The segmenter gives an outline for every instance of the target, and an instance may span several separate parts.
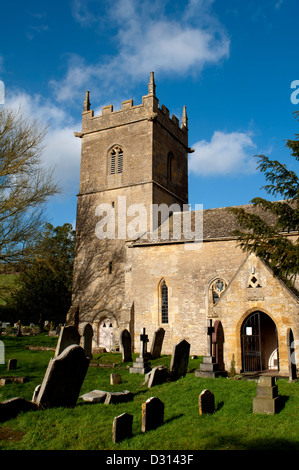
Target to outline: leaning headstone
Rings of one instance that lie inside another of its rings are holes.
[[[151,372],[148,373],[147,384],[148,382],[148,388],[150,388],[156,385],[159,385],[163,383],[168,379],[169,375],[168,369],[165,367],[160,365],[155,367],[154,367]]]
[[[131,368],[130,369],[130,373],[136,373],[145,374],[151,370],[150,363],[148,362],[147,355],[147,349],[148,335],[145,334],[145,328],[143,328],[140,335],[140,352],[139,356],[133,364]]]
[[[295,356],[295,352],[294,343],[295,345],[292,329],[289,328],[287,331],[287,346],[288,356],[289,376],[289,381],[293,381],[297,379],[296,362]]]
[[[125,362],[131,362],[132,360],[132,347],[131,336],[128,330],[126,329],[121,332],[120,339],[120,344],[122,355],[122,361]]]
[[[37,406],[35,403],[31,402],[19,397],[16,397],[0,403],[0,422],[2,422],[10,419],[15,417],[21,412],[33,411],[37,410]]]
[[[86,357],[90,358],[91,360],[92,356],[92,345],[93,329],[91,325],[90,324],[86,324],[83,330],[82,336],[81,337],[80,344],[82,347],[85,353]]]
[[[182,340],[174,346],[170,366],[170,372],[173,378],[176,379],[182,376],[186,375],[188,369],[188,365],[190,349],[190,344],[186,340]]]
[[[65,349],[71,345],[79,345],[80,343],[80,335],[76,327],[72,326],[63,326],[60,331],[60,332],[54,356],[55,357],[59,356]]]
[[[38,394],[36,401],[37,405],[42,408],[59,407],[72,407],[76,405],[80,390],[89,366],[90,359],[86,357],[83,349],[78,345],[70,345],[58,356],[50,361]]]
[[[150,397],[146,402],[142,404],[142,420],[141,431],[146,432],[150,430],[155,429],[163,424],[164,420],[164,404],[159,398],[155,397]]]
[[[162,346],[165,334],[165,330],[163,328],[159,328],[159,329],[155,331],[152,343],[151,348],[150,354],[152,359],[154,359],[160,357],[162,348]]]
[[[253,413],[268,414],[274,414],[279,411],[280,403],[280,396],[278,396],[278,388],[275,384],[275,377],[269,376],[261,376],[258,383],[256,397],[253,398]]]
[[[128,438],[132,437],[132,430],[133,416],[129,414],[125,413],[122,414],[114,418],[113,422],[112,435],[112,439],[114,443],[116,443]]]
[[[17,367],[17,359],[13,358],[14,359],[9,359],[8,361],[7,368],[8,372],[10,370],[15,370]]]
[[[111,375],[110,373],[110,385],[114,385],[121,384],[122,382],[122,376],[120,374],[116,373],[112,373]]]
[[[199,413],[200,415],[207,414],[213,414],[215,411],[215,403],[214,394],[208,390],[206,388],[199,396],[199,401],[198,399],[199,407]]]

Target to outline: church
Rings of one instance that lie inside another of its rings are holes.
[[[166,106],[158,104],[154,75],[151,71],[147,94],[137,106],[130,100],[122,102],[120,110],[114,110],[112,105],[103,107],[101,115],[94,115],[87,91],[83,105],[81,132],[75,132],[75,136],[81,139],[81,158],[80,181],[77,203],[76,242],[72,304],[67,316],[67,324],[77,326],[80,330],[89,322],[93,328],[93,351],[103,348],[110,351],[118,350],[121,332],[125,329],[129,331],[132,339],[132,351],[139,352],[139,333],[144,327],[150,341],[157,329],[163,328],[165,332],[162,354],[171,354],[175,344],[184,338],[190,345],[190,355],[208,355],[207,324],[221,325],[224,369],[229,372],[233,364],[237,373],[268,370],[287,375],[289,366],[288,349],[289,337],[299,338],[298,314],[299,308],[298,295],[277,278],[263,261],[254,255],[243,252],[232,233],[238,226],[235,215],[227,208],[188,211],[188,154],[193,151],[188,145],[188,121],[186,109],[183,107],[181,120],[170,114]],[[248,205],[243,207],[249,211],[254,209]],[[297,234],[285,234],[293,238]]]

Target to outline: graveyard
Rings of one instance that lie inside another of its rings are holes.
[[[95,354],[89,363],[81,385],[76,402],[66,406],[62,403],[40,409],[25,409],[16,415],[0,421],[0,449],[5,450],[195,450],[299,450],[299,383],[283,378],[271,383],[275,398],[279,396],[281,405],[278,412],[271,414],[253,413],[253,403],[257,396],[271,396],[258,392],[258,379],[246,380],[239,377],[196,377],[195,372],[203,361],[201,357],[189,357],[185,375],[170,377],[165,371],[169,371],[174,357],[163,355],[149,360],[151,370],[164,371],[163,379],[151,381],[150,374],[129,373],[140,354],[133,353],[130,361],[123,362],[122,352]],[[7,378],[0,383],[0,403],[19,397],[25,402],[31,402],[36,386],[43,383],[44,376],[55,359],[58,338],[43,335],[2,338],[5,344],[5,364],[0,364],[0,376]],[[103,391],[105,400],[83,400],[93,391]],[[11,370],[7,370],[10,359],[14,359]],[[68,346],[69,350],[76,351],[78,347]],[[38,396],[45,396],[39,389]]]

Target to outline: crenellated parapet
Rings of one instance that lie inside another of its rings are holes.
[[[82,133],[75,133],[76,137],[82,137],[88,134],[122,126],[126,126],[141,121],[157,122],[169,132],[187,146],[188,136],[188,129],[186,109],[184,105],[182,118],[180,123],[179,119],[174,115],[170,116],[168,108],[163,105],[159,108],[159,101],[156,95],[155,90],[156,86],[154,80],[154,73],[151,71],[148,87],[148,94],[142,97],[142,103],[135,106],[132,99],[121,102],[121,110],[114,110],[112,105],[104,106],[100,115],[94,115],[94,111],[90,107],[90,98],[89,91],[87,91],[83,105],[82,122]]]

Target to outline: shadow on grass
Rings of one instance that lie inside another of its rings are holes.
[[[266,451],[273,450],[277,451],[286,450],[299,450],[299,442],[293,442],[286,439],[276,438],[263,438],[248,440],[247,438],[228,436],[224,435],[218,436],[213,435],[213,440],[207,440],[205,444],[205,449],[212,450],[231,450]]]
[[[224,405],[224,402],[223,401],[218,403],[216,409],[215,407],[215,412],[219,411]]]
[[[279,410],[279,412],[283,410],[287,401],[289,400],[289,396],[281,395],[279,395],[280,399]]]

